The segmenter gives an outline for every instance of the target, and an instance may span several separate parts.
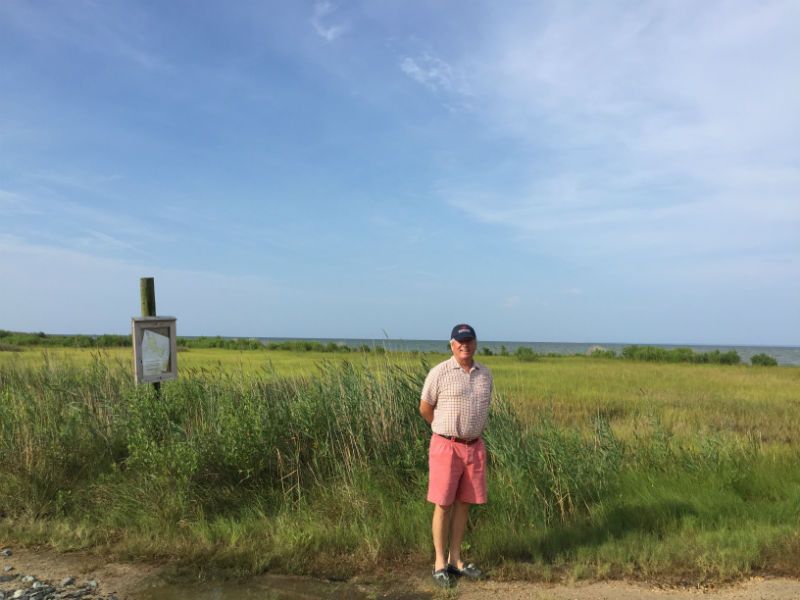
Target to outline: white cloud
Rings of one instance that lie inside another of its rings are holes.
[[[400,66],[401,70],[413,79],[433,90],[440,89],[451,92],[454,88],[454,78],[453,71],[450,65],[444,61],[427,53],[425,53],[416,58],[406,57],[401,61]]]
[[[575,8],[567,4],[539,5],[512,18],[500,7],[498,19],[490,20],[481,46],[452,65],[452,70],[467,73],[476,119],[490,125],[498,139],[508,139],[508,159],[490,156],[468,181],[442,176],[439,189],[442,198],[480,221],[507,226],[555,254],[589,257],[634,255],[639,252],[728,253],[761,246],[766,255],[775,255],[782,246],[798,251],[796,231],[800,223],[800,171],[795,160],[800,141],[800,43],[795,33],[800,21],[800,5],[787,1],[754,5],[716,2],[631,5],[605,3]],[[410,62],[406,71],[424,81],[425,70]]]
[[[337,8],[331,3],[327,1],[323,1],[315,4],[312,20],[312,24],[316,32],[322,37],[330,42],[335,40],[347,31],[347,25],[343,24],[327,24],[328,17],[336,12]]]

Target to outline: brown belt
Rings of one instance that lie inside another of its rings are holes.
[[[478,437],[469,439],[467,438],[461,438],[453,436],[449,436],[440,434],[436,434],[443,438],[454,442],[468,445],[472,444],[476,442],[481,438]]]

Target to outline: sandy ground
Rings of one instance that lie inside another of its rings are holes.
[[[6,565],[14,568],[6,574],[33,575],[40,581],[56,584],[68,577],[74,577],[78,585],[92,580],[98,582],[98,593],[104,596],[115,594],[119,600],[133,599],[138,591],[159,580],[160,569],[141,564],[125,564],[105,561],[101,558],[75,553],[60,554],[49,552],[40,552],[3,546],[12,552],[12,556],[0,557],[0,573]],[[2,586],[11,587],[14,583],[6,583]]]
[[[651,585],[639,582],[611,581],[549,585],[540,583],[495,581],[461,582],[457,591],[447,594],[435,589],[429,577],[419,574],[405,579],[401,586],[405,593],[385,588],[373,597],[404,597],[463,600],[482,600],[488,598],[504,600],[752,600],[800,600],[800,581],[786,578],[753,578],[739,583],[711,588],[693,588]],[[158,565],[143,563],[122,563],[105,561],[102,557],[95,557],[77,553],[62,554],[11,547],[12,556],[0,558],[0,570],[7,565],[14,568],[10,573],[35,575],[39,580],[57,583],[67,577],[74,577],[78,583],[94,580],[99,584],[98,593],[105,597],[112,594],[120,600],[135,600],[149,589],[163,585],[165,569]]]
[[[460,585],[458,596],[459,600],[475,600],[489,598],[508,600],[659,600],[800,600],[800,581],[780,578],[770,579],[754,578],[744,582],[714,589],[662,587],[633,582],[619,582],[619,581],[547,586],[547,585],[518,582],[494,582],[488,581],[470,585],[465,583]]]

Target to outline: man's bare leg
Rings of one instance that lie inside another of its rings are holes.
[[[446,568],[446,563],[445,550],[447,546],[447,538],[451,528],[450,521],[450,516],[452,505],[444,506],[436,504],[434,507],[432,526],[433,539],[436,558],[435,559],[434,572]]]
[[[460,554],[462,541],[465,533],[467,523],[470,504],[456,499],[450,525],[450,538],[448,563],[460,569],[464,566]]]

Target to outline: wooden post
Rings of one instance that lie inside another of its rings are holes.
[[[148,278],[140,278],[141,313],[143,317],[153,317],[157,316],[156,309],[154,282],[154,278],[150,277]],[[157,396],[160,396],[160,382],[154,382],[153,386]]]
[[[154,278],[150,277],[151,278],[140,278],[140,285],[141,307],[141,316],[146,317],[153,317],[157,315],[156,310],[154,283]]]

